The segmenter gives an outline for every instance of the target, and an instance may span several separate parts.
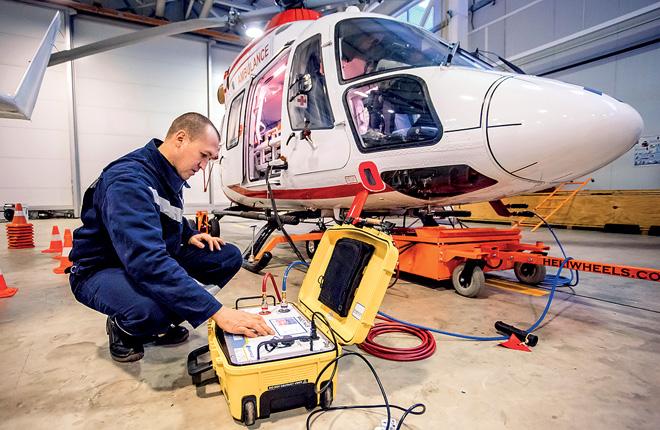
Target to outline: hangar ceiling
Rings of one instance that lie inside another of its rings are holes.
[[[283,4],[300,4],[300,0],[165,0],[46,0],[46,2],[69,7],[83,14],[99,15],[134,22],[142,22],[146,24],[154,25],[200,18],[217,18],[225,22],[225,25],[209,30],[227,35],[226,41],[221,35],[215,39],[239,45],[248,43],[250,39],[245,33],[249,27],[263,28],[272,17],[281,11]],[[419,0],[398,0],[394,1],[372,0],[304,0],[305,6],[325,14],[343,10],[352,4],[363,10],[386,14],[390,15],[415,3],[419,3]]]

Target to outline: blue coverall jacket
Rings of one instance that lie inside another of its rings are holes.
[[[70,257],[73,262],[71,284],[74,290],[94,274],[109,268],[122,268],[127,279],[139,293],[144,293],[166,310],[168,314],[175,315],[196,327],[204,322],[223,306],[213,296],[197,283],[175,259],[191,236],[198,233],[191,229],[183,215],[182,188],[187,184],[157,148],[162,142],[154,138],[144,147],[134,151],[108,165],[97,180],[85,193],[81,217],[83,226],[74,231],[74,242]]]

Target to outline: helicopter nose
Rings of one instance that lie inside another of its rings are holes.
[[[513,77],[502,82],[493,93],[487,110],[487,142],[493,157],[502,168],[518,177],[545,182],[559,182],[579,177],[592,172],[614,160],[629,150],[638,140],[643,127],[642,117],[632,107],[596,90],[536,77]]]

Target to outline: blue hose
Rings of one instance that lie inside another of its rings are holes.
[[[404,321],[391,316],[383,312],[379,311],[378,314],[393,321],[413,327],[448,336],[477,341],[498,341],[507,340],[508,336],[501,336],[485,337],[468,335],[444,331]],[[557,273],[554,278],[553,284],[545,307],[541,315],[533,325],[526,331],[530,333],[537,329],[546,316],[553,300],[556,289],[559,283],[560,276],[559,276],[567,261],[571,260],[572,256],[562,261],[562,262]]]
[[[571,278],[561,277],[560,275],[566,263],[574,258],[567,256],[558,238],[552,229],[543,218],[538,217],[542,219],[552,234],[560,249],[564,257],[564,259],[560,265],[555,275],[547,275],[544,281],[549,281],[552,285],[546,305],[542,313],[535,323],[526,331],[530,333],[537,329],[545,318],[549,310],[554,297],[555,292],[558,286],[572,285],[577,285],[577,281],[573,284],[573,272],[571,269]],[[499,336],[483,337],[450,332],[420,325],[396,318],[381,311],[377,313],[386,318],[401,324],[444,335],[463,339],[479,341],[500,341],[509,339],[505,336]],[[304,266],[309,267],[308,263],[301,261],[294,261],[285,269],[282,282],[282,292],[286,292],[286,283],[290,270],[297,266]]]
[[[282,292],[286,292],[286,284],[289,273],[289,271],[293,268],[297,266],[304,266],[309,267],[309,264],[305,262],[301,261],[295,261],[290,264],[287,267],[284,272],[282,283]]]
[[[567,257],[561,243],[548,223],[544,219],[538,216],[546,225],[552,234],[560,249],[564,257],[564,259],[560,265],[555,275],[547,275],[545,279],[552,283],[551,290],[545,307],[542,313],[535,323],[526,331],[530,333],[538,328],[546,316],[550,308],[557,287],[561,284],[562,286],[567,285],[572,286],[577,285],[578,276],[576,271],[576,283],[573,285],[573,272],[571,269],[571,278],[561,277],[561,272],[568,261],[574,259],[571,257]],[[476,336],[450,332],[445,331],[420,325],[401,320],[391,316],[379,310],[378,314],[393,321],[413,327],[448,336],[477,341],[500,341],[509,339],[505,336],[494,336],[490,337]]]
[[[559,274],[560,271],[553,275],[546,275],[546,276],[542,285],[545,284],[544,286],[548,286],[548,283],[552,283],[557,277],[562,286],[576,286],[579,282],[579,272],[569,269],[571,275],[570,279],[565,277],[560,277]],[[544,218],[537,214],[535,214],[538,218],[542,220],[552,235],[560,249],[563,256],[565,260],[569,259],[562,245],[554,231]]]

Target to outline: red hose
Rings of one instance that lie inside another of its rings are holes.
[[[281,298],[280,293],[275,280],[273,276],[270,272],[268,272],[263,276],[262,281],[262,293],[266,293],[267,291],[267,280],[270,279],[276,295],[278,302],[281,302]]]
[[[430,357],[435,352],[436,346],[435,338],[429,331],[406,325],[401,324],[380,316],[376,318],[386,321],[381,323],[377,323],[369,332],[364,342],[358,345],[359,348],[372,355],[381,358],[394,361],[412,361],[421,360]],[[390,347],[379,344],[374,341],[375,338],[386,333],[406,333],[418,337],[422,343],[412,348],[400,348]]]

